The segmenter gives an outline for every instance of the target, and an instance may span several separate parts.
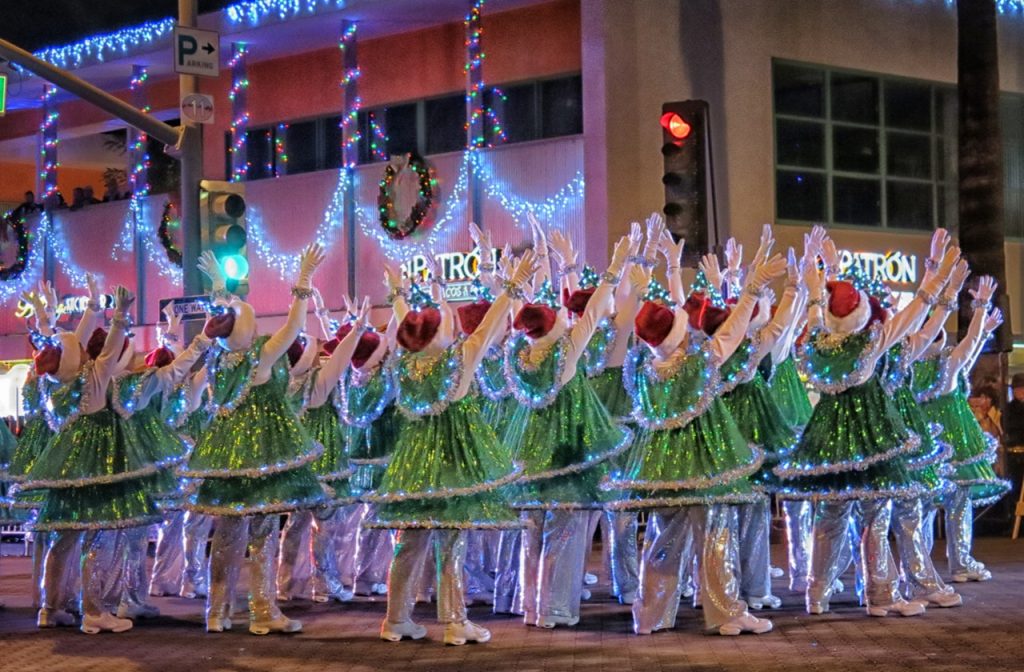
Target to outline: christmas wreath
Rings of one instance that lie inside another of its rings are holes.
[[[4,229],[13,230],[17,243],[16,261],[8,266],[0,266],[0,280],[6,281],[18,278],[25,270],[29,254],[30,239],[24,218],[14,216],[10,213],[4,215],[2,225]]]
[[[172,214],[174,207],[169,200],[164,206],[159,227],[157,231],[158,237],[165,251],[170,262],[179,268],[182,267],[183,261],[182,252],[174,244],[169,231],[171,222],[174,221]]]
[[[429,169],[424,160],[416,154],[409,154],[407,166],[418,175],[418,198],[407,217],[400,220],[395,210],[394,183],[399,172],[390,162],[386,165],[383,177],[379,184],[378,202],[380,223],[385,232],[393,239],[402,239],[407,237],[423,224],[433,203],[434,188],[436,181],[431,177]]]

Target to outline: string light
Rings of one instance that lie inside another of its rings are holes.
[[[275,17],[279,20],[284,21],[306,15],[314,15],[322,11],[329,11],[345,8],[346,0],[245,0],[229,6],[225,9],[229,21],[236,24],[243,23],[251,25],[258,25],[266,19]]]
[[[41,98],[43,110],[43,120],[39,127],[40,167],[39,176],[43,186],[42,192],[44,203],[51,207],[47,199],[57,193],[57,172],[59,165],[57,150],[59,144],[58,131],[59,111],[55,102],[57,87],[45,84]]]
[[[485,0],[475,0],[464,20],[466,36],[465,43],[466,60],[464,64],[464,70],[467,80],[466,88],[467,120],[465,124],[467,135],[467,147],[474,148],[486,146],[486,140],[483,134],[485,115],[483,73],[483,61],[486,56],[482,48],[482,10]]]
[[[287,170],[288,156],[286,150],[286,139],[289,126],[286,122],[278,124],[276,133],[274,139],[274,153],[275,157],[274,166],[274,172],[275,178],[287,174]]]
[[[358,125],[358,116],[362,106],[362,101],[358,94],[357,85],[362,73],[357,63],[347,64],[348,61],[355,61],[350,55],[356,44],[357,24],[354,22],[346,22],[338,43],[342,58],[343,70],[340,86],[343,90],[344,108],[339,125],[342,139],[342,160],[343,168],[354,168],[358,159],[358,145],[362,138]]]
[[[371,134],[370,141],[370,155],[371,161],[386,161],[389,157],[387,149],[388,136],[378,121],[375,112],[368,112],[368,122]]]
[[[242,181],[248,176],[250,165],[247,158],[246,145],[246,132],[250,118],[247,106],[247,98],[246,94],[249,84],[246,74],[245,58],[248,52],[247,45],[241,42],[232,43],[232,55],[228,65],[231,72],[232,82],[229,92],[229,100],[231,101],[232,119],[230,126],[231,138],[231,144],[229,151],[231,162],[231,172],[230,181],[235,182]]]

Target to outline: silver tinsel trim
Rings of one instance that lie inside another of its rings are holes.
[[[603,480],[600,487],[605,490],[617,490],[621,489],[654,491],[661,490],[696,490],[713,488],[727,484],[755,473],[762,466],[764,459],[763,451],[757,446],[753,444],[748,444],[752,454],[751,460],[747,463],[713,476],[701,477],[669,481],[649,481],[626,479],[620,480],[610,476]]]
[[[633,438],[633,433],[631,429],[621,425],[619,428],[623,435],[619,442],[615,447],[593,459],[559,468],[546,470],[541,472],[525,475],[520,479],[521,483],[526,483],[552,479],[561,476],[578,473],[588,470],[601,463],[618,456],[631,446]]]
[[[525,335],[520,333],[508,339],[506,346],[504,368],[510,391],[519,403],[534,410],[542,409],[553,403],[563,386],[562,381],[567,361],[569,343],[568,332],[552,344],[548,355],[556,358],[551,388],[538,397],[530,396],[524,389],[524,384],[516,369],[518,365],[525,371],[534,371],[538,368],[527,365],[523,359],[531,347]]]
[[[825,331],[821,328],[816,329],[799,349],[797,364],[800,371],[808,380],[814,389],[823,394],[836,395],[864,383],[861,378],[868,363],[867,353],[871,353],[881,336],[882,326],[881,322],[875,322],[868,329],[868,340],[863,350],[858,356],[851,371],[841,376],[841,380],[835,382],[830,378],[823,378],[814,372],[810,363],[811,349],[815,347],[818,332]],[[848,337],[857,335],[852,333]]]
[[[835,463],[828,463],[817,465],[804,465],[790,466],[790,463],[783,463],[773,469],[774,474],[783,479],[790,479],[815,475],[837,474],[855,471],[862,471],[873,465],[893,459],[913,452],[920,447],[920,437],[912,432],[909,437],[902,443],[878,454],[863,458]]]
[[[916,471],[949,460],[954,451],[952,445],[936,438],[934,441],[936,447],[931,454],[915,458],[908,458],[906,461],[906,467],[912,471]]]
[[[510,504],[513,508],[524,511],[533,510],[603,510],[607,507],[605,502],[556,502],[533,500],[528,501],[517,501]]]
[[[26,480],[16,485],[18,491],[26,491],[42,489],[69,489],[90,486],[111,484],[152,475],[159,471],[172,467],[184,461],[186,456],[182,454],[146,466],[132,471],[71,479],[42,479]]]
[[[1001,497],[1011,490],[1012,486],[1010,482],[999,478],[956,479],[951,477],[949,480],[959,488],[967,488],[971,486],[990,486],[999,487],[1003,492],[998,496]]]
[[[326,492],[321,496],[315,497],[310,499],[281,502],[245,507],[217,506],[199,504],[193,501],[186,502],[183,506],[185,510],[208,515],[231,516],[244,516],[258,514],[284,513],[297,510],[323,508],[328,505]]]
[[[761,502],[767,499],[767,495],[756,491],[746,493],[725,494],[713,497],[707,496],[703,497],[687,496],[632,499],[625,499],[605,504],[605,510],[619,511],[687,506],[709,506],[715,504],[749,504]]]
[[[484,364],[482,361],[475,376],[480,393],[487,399],[492,402],[498,402],[503,400],[508,397],[511,393],[507,379],[502,376],[502,387],[498,388],[493,387],[484,372]],[[494,362],[500,359],[502,372],[504,372],[504,349],[500,346],[491,346],[488,352],[485,356],[484,361]]]
[[[339,386],[339,409],[341,420],[347,425],[359,428],[367,428],[380,417],[391,402],[395,399],[397,388],[393,367],[394,358],[389,356],[388,362],[383,362],[375,371],[364,373],[351,367],[346,371]],[[372,377],[377,375],[384,376],[384,388],[380,398],[369,412],[361,416],[353,416],[349,407],[349,386],[357,388],[365,387],[370,381]]]
[[[442,354],[432,366],[445,366],[451,372],[444,384],[444,389],[440,398],[425,406],[411,407],[403,397],[401,390],[401,377],[399,377],[398,385],[399,389],[396,399],[396,407],[408,420],[418,420],[425,416],[432,416],[441,414],[448,408],[459,388],[464,374],[464,365],[462,345],[460,341],[456,341],[447,352]],[[447,361],[444,360],[447,353],[450,353]],[[404,355],[409,358],[415,355]]]
[[[138,527],[146,527],[150,525],[163,523],[163,516],[158,514],[153,516],[144,516],[127,519],[95,522],[69,521],[59,521],[43,523],[26,523],[26,528],[34,532],[64,530],[76,530],[80,531],[124,529]]]
[[[425,500],[454,497],[470,496],[491,491],[509,484],[520,479],[522,472],[522,465],[514,464],[511,472],[497,479],[459,488],[442,488],[435,490],[428,490],[416,492],[401,492],[363,495],[362,500],[367,502],[388,503]]]
[[[54,390],[50,390],[50,396],[44,399],[43,410],[47,422],[51,430],[55,433],[74,422],[91,403],[91,393],[86,382],[93,372],[95,361],[90,359],[82,367],[77,377],[72,381],[66,384],[66,388],[77,384],[80,389],[76,405],[71,410],[67,418],[61,419],[53,408],[52,396]]]
[[[354,473],[354,469],[350,468],[344,470],[323,475],[317,475],[318,480],[325,482],[329,482],[350,479]]]
[[[219,405],[212,396],[208,403],[211,415],[224,417],[229,415],[246,400],[254,384],[259,362],[258,358],[266,339],[262,339],[248,350],[231,352],[222,350],[222,353],[214,357],[214,361],[208,365],[208,377],[212,384],[217,378],[218,368],[232,369],[238,367],[244,360],[249,360],[250,370],[246,380],[233,398]],[[217,350],[210,350],[211,353]]]
[[[597,326],[597,331],[605,333],[605,344],[592,362],[589,356],[583,356],[582,362],[585,375],[589,378],[592,378],[602,374],[606,368],[608,363],[610,354],[614,349],[618,336],[618,332],[614,324],[615,314],[604,318]],[[587,348],[584,352],[588,355],[591,351]]]
[[[154,375],[157,370],[152,368],[140,373],[129,372],[116,377],[111,380],[111,391],[110,400],[112,408],[121,418],[128,420],[138,411],[143,409],[139,406],[146,380]],[[121,386],[128,377],[139,375],[139,380],[128,401],[121,401]]]
[[[734,390],[738,385],[750,381],[757,372],[760,361],[756,356],[761,343],[761,330],[757,330],[749,339],[745,345],[741,343],[740,347],[746,347],[748,351],[747,357],[744,363],[732,378],[721,378],[721,382],[719,395],[724,395]]]
[[[787,500],[805,500],[814,502],[827,501],[869,500],[886,499],[907,499],[921,496],[927,491],[925,487],[917,482],[903,488],[881,489],[862,488],[837,491],[800,490],[783,487],[776,491],[776,498]]]
[[[469,521],[456,523],[427,519],[412,521],[389,522],[383,521],[364,521],[360,527],[367,529],[449,529],[472,530],[512,530],[526,527],[525,523],[521,521],[487,522],[477,521]]]
[[[948,389],[951,379],[954,375],[949,366],[951,353],[952,355],[953,346],[946,346],[938,353],[932,357],[925,359],[931,359],[936,358],[940,360],[938,365],[939,369],[939,373],[933,384],[926,388],[915,393],[915,398],[919,403],[923,403],[934,400],[945,395],[944,390]]]
[[[366,458],[364,459],[350,458],[349,463],[353,465],[360,466],[368,465],[371,466],[387,466],[390,462],[391,456],[385,456],[387,457],[375,458]]]
[[[1006,486],[1001,493],[984,498],[972,499],[972,506],[977,507],[986,507],[996,503],[1004,497],[1011,488],[1010,484],[1005,481],[1001,483]]]
[[[659,431],[683,428],[706,411],[717,397],[720,389],[720,377],[718,369],[710,365],[711,356],[710,347],[710,339],[706,339],[695,352],[685,356],[689,357],[698,354],[705,359],[703,393],[695,405],[667,418],[649,418],[645,413],[639,398],[636,382],[638,364],[644,356],[646,346],[639,344],[633,347],[627,355],[623,365],[623,384],[632,401],[633,407],[633,420],[643,429]],[[659,375],[652,366],[649,354],[645,364],[643,373],[651,383],[667,382],[676,375],[684,362],[684,358],[680,358],[678,365],[668,374]]]
[[[291,471],[315,461],[321,456],[325,449],[323,445],[316,441],[312,441],[313,451],[290,460],[256,468],[242,469],[216,469],[204,470],[184,469],[180,472],[182,476],[193,478],[210,478],[215,479],[238,478],[258,478],[278,473]]]

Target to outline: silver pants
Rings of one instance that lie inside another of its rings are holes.
[[[500,534],[496,563],[496,568],[493,611],[497,614],[522,614],[522,594],[520,589],[519,572],[522,530],[502,530]]]
[[[590,515],[589,511],[563,510],[535,510],[524,513],[528,525],[522,533],[520,571],[522,586],[524,619],[527,624],[535,624],[549,618],[578,619],[583,584],[584,560]]]
[[[361,528],[358,533],[356,552],[356,572],[354,586],[356,594],[370,594],[370,589],[373,585],[386,583],[395,547],[395,533],[389,530]],[[375,511],[373,505],[364,504],[363,519],[371,517]]]
[[[438,530],[409,529],[398,531],[394,554],[388,577],[387,620],[392,623],[410,622],[416,601],[419,579],[432,546],[437,578],[437,618],[441,624],[460,623],[467,620],[465,602],[464,565],[466,550],[466,532],[461,530]]]
[[[104,566],[106,558],[110,555],[110,547],[116,544],[116,536],[109,531],[103,530],[97,531],[85,531],[82,542],[81,567],[82,576],[81,613],[85,616],[97,617],[110,610],[105,601],[104,591],[105,585]]]
[[[124,537],[124,564],[121,576],[121,587],[119,603],[131,606],[137,606],[146,604],[148,595],[148,577],[146,563],[148,547],[149,527],[136,527],[120,531],[118,535]]]
[[[934,547],[934,536],[935,524],[938,508],[933,499],[926,499],[922,501],[923,505],[923,511],[922,534],[926,552],[930,556]]]
[[[208,590],[206,605],[206,617],[208,621],[212,618],[229,618],[233,612],[235,591],[241,567],[244,560],[249,522],[245,517],[222,516],[217,519],[210,550]]]
[[[900,599],[898,592],[898,575],[888,539],[892,508],[890,500],[861,500],[862,529],[859,547],[866,587],[866,601],[869,606],[888,606]],[[813,552],[807,594],[808,604],[817,603],[827,607],[832,593],[832,584],[840,576],[843,547],[849,545],[847,536],[855,501],[824,501],[817,504],[815,511]]]
[[[638,524],[638,517],[636,512],[605,511],[604,516],[606,534],[603,543],[608,561],[612,596],[619,597],[636,593],[639,588],[639,555],[637,546]]]
[[[366,505],[361,503],[356,503],[340,507],[338,514],[339,518],[335,530],[335,543],[340,580],[345,587],[354,589],[357,572],[357,547]]]
[[[973,539],[973,505],[968,488],[957,486],[941,499],[945,514],[944,518],[948,569],[951,574],[976,571],[980,569],[979,563],[972,557]]]
[[[923,513],[924,507],[922,498],[917,498],[893,500],[892,527],[896,541],[900,562],[901,574],[906,584],[908,597],[913,598],[922,597],[939,592],[951,592],[939,576],[926,547],[923,526]]]
[[[32,555],[32,607],[37,608],[42,606],[43,567],[50,535],[56,533],[47,533],[41,532],[33,534]]]
[[[784,500],[782,504],[787,536],[787,551],[789,582],[789,591],[803,593],[807,590],[807,580],[812,550],[813,505],[808,501]]]
[[[214,517],[189,511],[185,514],[183,531],[184,537],[184,571],[182,585],[182,592],[190,592],[204,596],[208,593],[208,584],[207,577],[209,569],[209,561],[207,557],[207,546]]]
[[[49,532],[49,544],[45,550],[41,573],[40,588],[40,607],[54,611],[64,609],[76,593],[68,591],[69,565],[80,563],[80,552],[78,552],[83,533],[79,531],[62,530]]]
[[[95,565],[101,573],[102,577],[101,587],[103,603],[108,611],[115,611],[120,603],[126,579],[125,574],[129,540],[125,530],[110,529],[98,531],[99,536],[109,537],[101,544],[97,545],[97,556],[95,560]]]
[[[178,595],[181,591],[185,565],[184,533],[185,511],[164,511],[164,521],[159,529],[150,584],[150,594]]]
[[[339,552],[340,527],[343,521],[341,511],[335,507],[316,511],[313,518],[312,543],[313,577],[313,595],[338,596],[345,590],[342,580],[338,562]]]
[[[313,524],[313,512],[308,510],[291,512],[281,535],[278,569],[277,594],[286,599],[297,597],[308,596],[313,572],[311,560],[311,539]]]
[[[491,549],[493,537],[499,533],[488,530],[469,530],[467,534],[467,550],[465,563],[467,595],[477,595],[483,597],[494,594],[495,581],[492,573],[494,558],[494,554]]]
[[[766,597],[772,594],[770,567],[770,536],[771,517],[769,500],[766,498],[753,503],[743,504],[736,507],[738,518],[738,534],[740,569],[740,594],[745,599]]]

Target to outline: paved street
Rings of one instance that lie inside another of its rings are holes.
[[[833,603],[833,614],[811,618],[803,612],[801,598],[785,591],[780,581],[776,587],[786,606],[773,614],[776,631],[766,636],[730,638],[702,635],[694,611],[683,608],[676,631],[640,638],[631,634],[628,610],[607,599],[607,587],[598,586],[578,628],[549,631],[525,627],[515,619],[491,616],[485,608],[474,608],[470,616],[493,630],[490,644],[457,648],[440,645],[441,629],[431,623],[431,607],[419,606],[418,619],[430,628],[428,641],[387,645],[375,636],[385,608],[382,599],[328,606],[299,602],[285,610],[304,621],[305,631],[296,636],[256,638],[246,633],[238,618],[235,632],[208,636],[201,629],[201,602],[167,598],[155,600],[165,615],[126,634],[88,637],[75,630],[37,631],[28,595],[28,560],[6,556],[0,564],[0,595],[8,604],[0,614],[0,672],[39,670],[75,671],[80,670],[170,672],[181,670],[202,671],[277,672],[339,670],[538,672],[597,670],[648,672],[738,670],[763,672],[805,670],[925,670],[929,672],[1023,670],[1024,661],[1024,541],[985,537],[977,542],[977,555],[993,570],[995,581],[961,587],[967,604],[962,609],[931,610],[921,619],[870,619],[845,596]]]

